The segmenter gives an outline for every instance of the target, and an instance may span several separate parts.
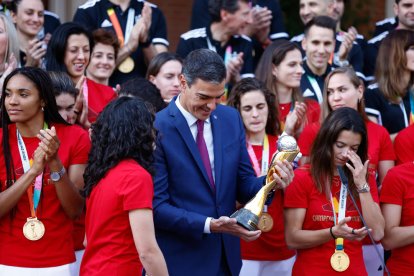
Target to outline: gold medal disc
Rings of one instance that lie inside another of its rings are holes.
[[[348,256],[343,250],[339,251],[336,250],[334,254],[331,257],[330,262],[333,269],[338,272],[342,272],[346,270],[349,266],[350,264],[350,260]]]
[[[259,220],[258,227],[262,232],[268,232],[272,229],[274,224],[273,219],[270,214],[266,213],[262,213]]]
[[[118,67],[118,70],[123,73],[130,73],[134,68],[134,61],[131,57],[127,57]]]
[[[23,229],[23,233],[25,237],[29,240],[34,241],[36,241],[42,238],[45,232],[45,228],[43,223],[36,218],[27,218],[27,222],[24,224]]]

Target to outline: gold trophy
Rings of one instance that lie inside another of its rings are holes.
[[[276,182],[273,177],[273,173],[279,174],[275,168],[276,162],[277,160],[281,161],[286,160],[292,163],[296,157],[300,152],[296,141],[294,137],[287,135],[283,135],[285,136],[280,137],[277,144],[277,152],[273,155],[266,178],[266,183],[252,199],[242,208],[238,210],[229,217],[236,218],[238,224],[251,231],[254,231],[258,229],[259,218],[261,217],[264,206],[268,196],[276,187]]]

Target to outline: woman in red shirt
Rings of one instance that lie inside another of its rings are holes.
[[[83,174],[90,145],[87,133],[81,127],[68,125],[58,112],[52,88],[52,83],[47,73],[40,69],[32,67],[24,67],[13,71],[5,80],[1,100],[1,117],[2,127],[0,163],[0,275],[71,275],[69,266],[75,259],[71,234],[73,230],[72,219],[80,215],[85,202],[78,192],[83,186]]]
[[[88,78],[83,77],[90,60],[91,50],[94,46],[94,42],[91,34],[82,26],[76,23],[68,22],[59,26],[55,31],[48,45],[46,56],[46,67],[47,71],[62,71],[68,73],[73,82],[80,91],[75,111],[79,115],[78,122],[85,128],[89,128],[91,123],[95,121],[98,115],[109,102],[116,98],[117,95],[111,87],[98,83]]]
[[[303,58],[300,49],[296,44],[289,41],[280,40],[273,43],[267,47],[261,58],[256,70],[255,74],[258,79],[264,83],[267,88],[275,94],[276,98],[276,107],[280,113],[279,117],[283,131],[285,122],[289,120],[296,122],[293,135],[298,138],[302,130],[305,125],[319,120],[320,112],[320,108],[318,102],[313,100],[304,99],[300,90],[300,82],[303,72],[302,62]],[[295,108],[300,111],[298,118],[291,113]]]
[[[412,157],[412,161],[404,163],[395,167],[390,170],[384,180],[383,187],[380,199],[382,212],[386,222],[385,235],[382,241],[383,247],[391,251],[391,257],[387,260],[387,265],[390,271],[391,275],[395,276],[406,275],[414,275],[414,262],[412,258],[414,251],[414,187],[413,183],[414,175],[414,161]]]
[[[152,208],[153,190],[152,175],[154,171],[152,167],[152,155],[154,148],[155,131],[153,127],[153,116],[143,101],[136,98],[121,97],[107,106],[99,116],[92,129],[92,146],[87,167],[85,171],[85,187],[84,194],[87,198],[87,208],[85,224],[87,244],[81,265],[81,275],[105,275],[109,274],[122,276],[141,275],[143,266],[149,275],[167,275],[168,273],[164,258],[155,239]]]
[[[297,250],[297,257],[293,269],[293,275],[348,275],[367,275],[362,252],[362,241],[370,230],[375,241],[379,241],[383,237],[384,229],[384,222],[378,203],[378,195],[375,180],[368,172],[367,146],[367,133],[364,120],[355,109],[344,107],[331,112],[323,123],[314,143],[310,156],[310,165],[295,170],[295,178],[285,191],[285,233],[288,246]],[[348,193],[352,193],[367,225],[365,227]],[[340,179],[340,171],[343,171],[348,180],[349,191]]]
[[[264,85],[256,79],[252,78],[244,78],[233,87],[227,104],[236,108],[240,112],[246,132],[247,147],[251,162],[257,176],[266,175],[271,159],[277,148],[276,144],[280,133],[280,125],[275,103],[275,95],[264,87]],[[241,241],[241,248],[243,264],[240,275],[291,275],[295,252],[287,248],[284,236],[283,207],[283,192],[279,189],[274,196],[273,203],[264,207],[264,214],[261,219],[262,223],[262,234],[258,239],[252,242]]]

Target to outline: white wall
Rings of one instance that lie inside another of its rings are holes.
[[[385,13],[386,17],[394,17],[395,15],[393,11],[393,5],[395,2],[395,0],[386,0],[386,9]]]

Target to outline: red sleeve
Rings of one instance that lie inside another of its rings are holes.
[[[388,171],[388,172],[384,179],[382,184],[381,195],[380,199],[381,203],[386,203],[390,204],[403,205],[404,186],[403,181],[399,181],[398,170],[399,166],[392,168]]]
[[[307,123],[309,124],[317,122],[319,122],[320,118],[320,115],[321,111],[320,106],[318,102],[314,100],[306,100],[305,102],[307,106],[307,118],[308,122]]]
[[[70,152],[70,156],[69,163],[70,165],[79,164],[86,164],[88,160],[88,155],[91,147],[91,143],[89,137],[88,132],[78,126],[70,126],[71,130],[73,129],[69,139],[73,140],[73,146]]]
[[[397,164],[400,164],[408,162],[414,161],[414,144],[413,140],[414,134],[414,125],[412,125],[401,131],[400,132],[396,137],[394,143],[394,148],[397,159]]]
[[[396,160],[396,157],[394,151],[392,142],[388,132],[387,132],[385,128],[381,127],[379,130],[378,136],[380,140],[380,145],[379,160],[377,161],[392,160]]]
[[[146,172],[142,167],[134,173],[129,174],[124,176],[122,182],[122,188],[121,193],[123,197],[123,207],[125,211],[128,211],[138,209],[146,209],[144,208],[152,209],[153,189],[153,184],[151,176],[148,172]]]
[[[298,144],[300,151],[301,152],[303,156],[310,156],[310,153],[312,144],[316,137],[319,129],[319,123],[314,123],[307,125],[303,130],[298,139]]]
[[[310,175],[308,167],[304,168],[302,167],[295,170],[295,176],[291,184],[287,187],[285,191],[284,202],[284,208],[308,208],[308,197],[311,193],[309,190],[310,185],[313,185],[313,181],[310,177]]]

